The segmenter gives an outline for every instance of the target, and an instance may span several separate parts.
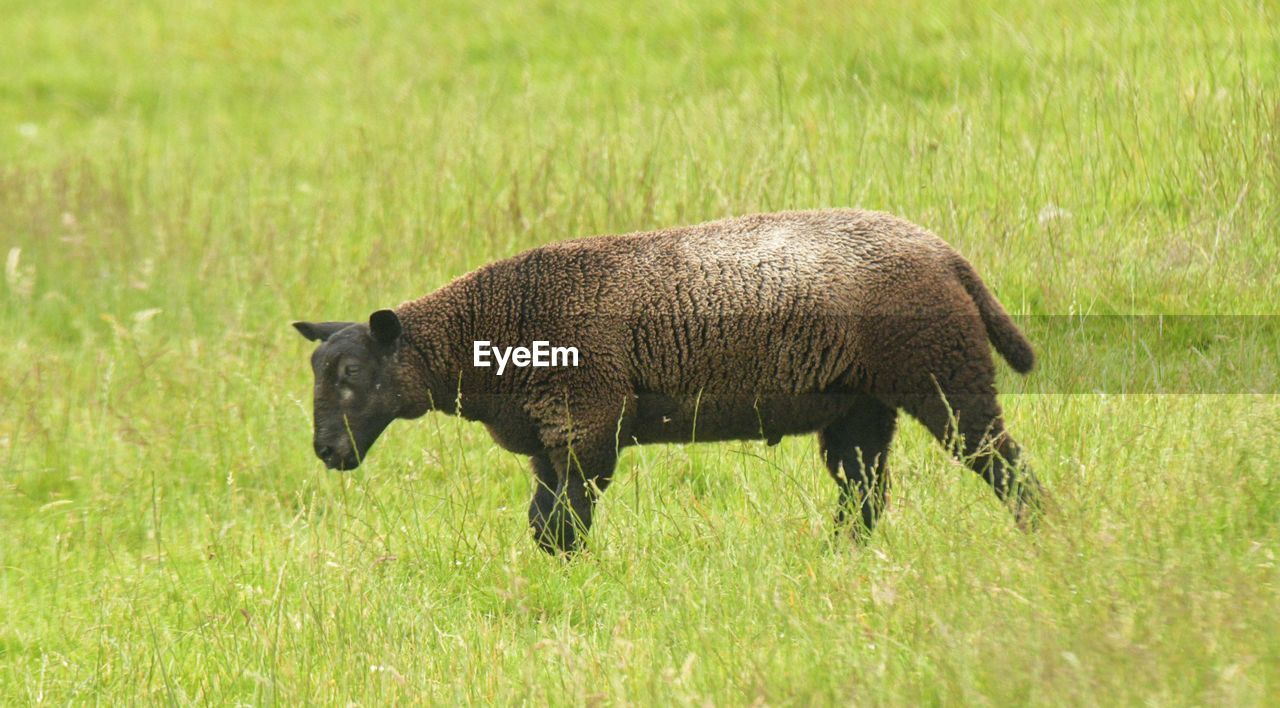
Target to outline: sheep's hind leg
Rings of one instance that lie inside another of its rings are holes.
[[[869,396],[860,397],[849,412],[823,429],[819,435],[823,458],[828,470],[840,489],[838,510],[836,516],[837,530],[849,526],[855,538],[861,542],[868,538],[886,504],[888,483],[886,460],[896,426],[896,410]],[[855,509],[860,510],[860,518],[850,520],[847,515]]]
[[[1020,461],[1020,448],[1004,427],[1001,410],[993,390],[987,392],[921,396],[904,406],[909,413],[919,420],[952,454],[986,481],[998,497],[1011,509],[1020,528],[1027,531],[1034,527],[1046,504],[1045,492],[1037,479]]]

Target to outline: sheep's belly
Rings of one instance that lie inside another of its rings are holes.
[[[788,396],[772,396],[755,398],[730,396],[674,397],[661,394],[640,394],[631,436],[637,443],[679,442],[763,439],[775,442],[785,436],[819,431],[849,410],[855,401],[853,396],[841,394],[815,394]]]

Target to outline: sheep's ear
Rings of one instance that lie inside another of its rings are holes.
[[[384,344],[392,344],[402,335],[402,324],[396,313],[391,310],[386,309],[373,312],[369,320],[370,332],[375,341]]]
[[[306,338],[311,341],[325,341],[334,334],[353,324],[352,322],[311,322],[299,321],[291,324]]]

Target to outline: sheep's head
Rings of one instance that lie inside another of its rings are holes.
[[[310,358],[314,376],[314,431],[313,446],[316,454],[329,469],[350,470],[358,466],[382,431],[404,411],[402,366],[398,355],[402,342],[402,327],[398,316],[390,309],[372,313],[368,323],[336,322],[296,322],[292,325],[308,340],[321,342]]]

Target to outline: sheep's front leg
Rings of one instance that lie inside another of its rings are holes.
[[[549,553],[572,553],[580,549],[583,540],[591,525],[594,506],[600,494],[610,483],[617,457],[611,438],[606,444],[588,439],[533,456],[533,464],[537,487],[529,511],[530,524],[535,538],[543,550]]]
[[[560,487],[556,472],[548,453],[544,451],[532,456],[531,461],[535,487],[529,509],[529,522],[535,538],[543,549],[552,554],[558,550],[552,539],[555,534],[550,532],[549,526],[557,505],[558,491]]]

